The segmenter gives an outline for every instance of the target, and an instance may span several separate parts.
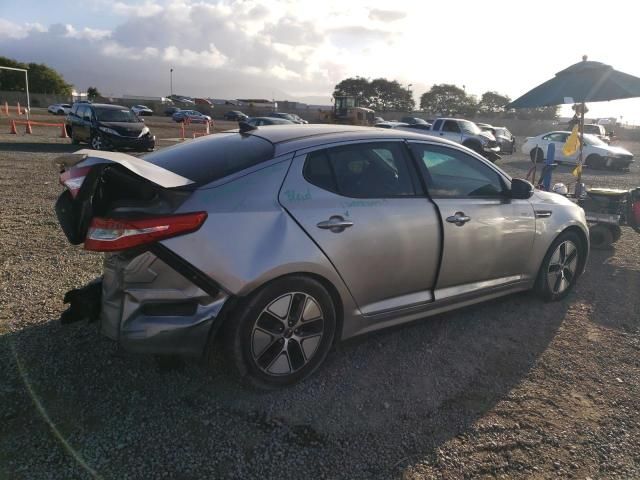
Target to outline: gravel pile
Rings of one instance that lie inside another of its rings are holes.
[[[58,322],[64,292],[90,280],[100,273],[100,257],[68,245],[54,218],[53,205],[60,190],[47,146],[20,151],[0,143],[0,436],[0,478],[34,480],[84,478],[124,479],[277,478],[413,479],[434,478],[640,478],[640,236],[626,227],[614,251],[594,251],[575,292],[562,302],[546,304],[527,294],[520,294],[338,345],[323,368],[305,384],[273,393],[257,393],[240,388],[220,370],[206,371],[196,362],[159,364],[151,357],[128,355],[97,334],[95,325],[75,324],[63,327]],[[587,172],[586,183],[624,187],[640,185],[638,165],[629,173]],[[531,164],[521,153],[501,160],[501,165],[513,176],[523,177]],[[568,182],[570,167],[559,167],[555,179]],[[639,155],[640,145],[631,145]]]

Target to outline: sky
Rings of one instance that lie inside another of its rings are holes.
[[[491,89],[515,98],[587,55],[589,59],[604,62],[619,70],[640,76],[640,57],[636,52],[640,3],[629,1],[473,1],[439,2],[420,0],[217,0],[142,0],[138,1],[110,0],[0,0],[0,54],[26,62],[43,62],[59,70],[67,81],[84,91],[91,84],[107,95],[135,94],[156,96],[169,95],[171,67],[174,93],[217,98],[275,98],[330,104],[334,84],[350,76],[394,79],[411,88],[416,100],[435,83],[455,83],[476,96]],[[589,104],[590,116],[622,118],[623,122],[640,124],[640,99]]]

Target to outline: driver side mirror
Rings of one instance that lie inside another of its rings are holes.
[[[509,192],[510,198],[517,199],[527,199],[533,195],[534,187],[529,181],[521,179],[515,178],[511,180],[511,188]]]

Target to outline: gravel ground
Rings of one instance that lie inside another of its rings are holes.
[[[64,292],[94,278],[100,271],[100,257],[68,245],[54,218],[53,205],[60,190],[51,160],[62,151],[73,150],[64,142],[36,145],[43,138],[0,135],[0,405],[0,479],[69,479],[97,477],[107,479],[291,478],[404,479],[449,478],[640,478],[640,422],[638,398],[640,393],[640,237],[627,227],[613,251],[595,251],[575,291],[565,301],[545,304],[528,294],[516,295],[347,342],[336,349],[320,371],[300,386],[266,394],[242,390],[220,370],[206,371],[197,362],[159,364],[152,358],[119,352],[111,342],[98,336],[95,325],[75,324],[63,327],[58,322]],[[586,173],[585,182],[622,187],[640,185],[640,174],[637,164],[630,173]],[[530,165],[524,155],[506,156],[501,164],[510,174],[523,177]],[[570,181],[569,167],[559,167],[555,180]],[[628,145],[639,156],[640,145]]]

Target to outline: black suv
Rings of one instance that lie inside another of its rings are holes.
[[[151,135],[149,129],[139,117],[127,107],[117,105],[103,104],[75,103],[66,118],[66,129],[74,144],[86,141],[93,150],[130,149],[140,151],[152,151],[155,146],[155,136]]]

